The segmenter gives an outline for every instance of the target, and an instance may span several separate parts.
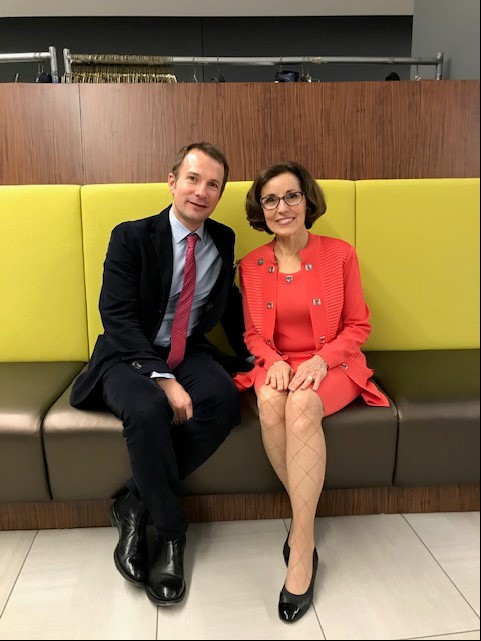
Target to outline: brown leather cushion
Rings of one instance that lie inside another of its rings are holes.
[[[373,487],[383,487],[392,485],[394,465],[396,453],[397,429],[397,412],[391,401],[390,408],[367,406],[362,399],[358,398],[342,410],[324,419],[323,423],[325,432],[327,452],[327,465],[325,486],[327,489]]]
[[[47,410],[54,403],[77,374],[84,364],[76,362],[14,362],[0,364],[0,501],[49,501],[50,497],[45,466],[41,432],[41,422]]]
[[[399,412],[399,439],[394,484],[400,486],[443,485],[469,483],[479,483],[480,473],[479,449],[480,445],[479,429],[480,413],[479,387],[480,377],[479,350],[431,350],[427,351],[367,352],[368,363],[376,370],[375,379],[394,401]]]
[[[130,475],[127,449],[123,439],[121,422],[108,410],[76,410],[69,405],[69,388],[47,413],[44,422],[44,444],[53,499],[59,501],[114,497]],[[325,487],[362,487],[391,485],[394,465],[397,423],[396,411],[392,408],[372,408],[357,400],[339,413],[324,420],[328,452],[328,466]],[[242,423],[233,429],[230,435],[209,460],[183,482],[183,492],[188,495],[279,491],[283,489],[264,452],[254,394],[250,391],[242,394]]]
[[[112,497],[119,491],[130,476],[130,470],[127,449],[123,438],[121,421],[108,410],[78,410],[71,407],[69,401],[70,389],[68,389],[48,412],[44,422],[44,434],[45,452],[49,473],[52,495],[55,500],[74,500]],[[228,438],[208,461],[185,480],[182,491],[186,494],[210,494],[279,491],[282,487],[264,453],[257,417],[248,394],[243,397],[243,423],[234,428]]]

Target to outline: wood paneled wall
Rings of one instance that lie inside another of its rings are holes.
[[[0,184],[152,182],[165,181],[177,149],[192,141],[207,140],[220,146],[226,153],[231,166],[230,180],[250,180],[262,166],[288,158],[298,160],[307,166],[316,178],[345,179],[479,177],[479,80],[462,81],[295,83],[252,83],[129,85],[42,85],[0,84]]]
[[[56,85],[0,84],[0,184],[66,184],[71,183],[78,184],[83,174],[80,116],[78,89],[74,86],[66,91]]]
[[[322,516],[465,511],[479,511],[479,484],[467,485],[420,487],[391,487],[323,490],[315,515]],[[0,503],[0,530],[90,527],[109,526],[109,507],[112,500],[92,500],[42,503],[22,502]],[[203,522],[232,520],[289,518],[292,513],[286,493],[251,493],[245,494],[194,496],[184,497],[184,505],[189,522]]]

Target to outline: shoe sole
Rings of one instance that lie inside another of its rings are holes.
[[[120,574],[126,580],[137,587],[144,587],[144,582],[135,579],[127,573],[126,573],[121,564],[117,556],[118,552],[118,543],[113,554],[114,562],[117,569]],[[112,504],[109,511],[109,516],[110,522],[112,526],[117,528],[119,535],[121,535],[121,527],[120,522],[116,515]]]

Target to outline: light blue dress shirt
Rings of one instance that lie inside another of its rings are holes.
[[[195,249],[196,273],[196,282],[192,307],[189,320],[187,335],[191,334],[206,304],[209,295],[221,271],[222,261],[217,249],[211,237],[206,230],[204,224],[195,232],[199,237]],[[168,215],[172,233],[173,253],[173,274],[167,307],[161,326],[154,341],[155,345],[166,347],[170,345],[172,325],[183,282],[187,241],[187,236],[192,233],[175,216],[171,207]],[[173,377],[173,375],[153,372],[151,377]]]

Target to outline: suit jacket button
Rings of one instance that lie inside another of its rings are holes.
[[[134,368],[138,370],[142,368],[142,365],[137,361],[133,361],[131,364]]]

